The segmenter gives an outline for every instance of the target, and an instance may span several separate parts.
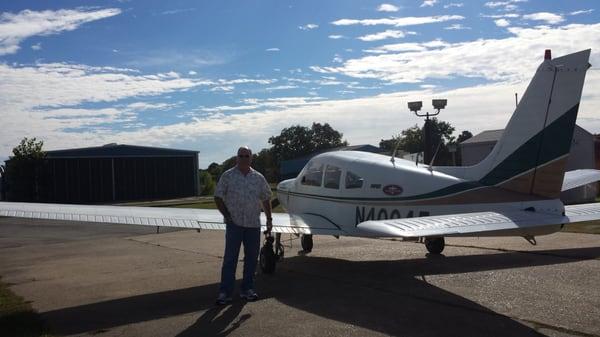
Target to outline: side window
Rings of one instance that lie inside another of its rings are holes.
[[[308,164],[308,166],[301,180],[301,184],[311,186],[321,186],[322,182],[323,172],[323,164],[318,164],[313,162]]]
[[[327,165],[327,167],[325,171],[324,180],[324,187],[327,188],[335,189],[339,189],[340,186],[341,170],[340,168],[332,165]]]
[[[345,185],[346,189],[351,189],[362,188],[364,179],[362,178],[356,174],[349,171],[348,170],[346,174]]]

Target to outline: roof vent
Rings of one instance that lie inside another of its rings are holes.
[[[103,147],[111,147],[116,146],[119,144],[115,143],[109,143],[102,146]]]

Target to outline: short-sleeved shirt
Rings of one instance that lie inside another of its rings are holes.
[[[260,223],[261,201],[270,200],[272,192],[269,185],[263,175],[257,171],[251,168],[248,174],[244,175],[236,166],[224,172],[221,176],[217,184],[214,196],[223,199],[234,223],[239,226],[245,227],[260,228]]]

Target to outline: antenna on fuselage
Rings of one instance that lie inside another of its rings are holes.
[[[428,168],[431,173],[433,170],[432,166],[438,153],[441,146],[442,142],[440,141],[432,158],[429,164],[429,166]]]

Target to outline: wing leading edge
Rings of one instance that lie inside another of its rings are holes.
[[[116,206],[37,203],[0,202],[0,216],[56,220],[138,225],[215,230],[225,230],[226,226],[220,213],[215,209],[202,209],[153,207]],[[273,213],[273,233],[304,234],[343,235],[340,229],[332,225],[320,222],[303,215],[289,215],[285,213]],[[266,220],[263,212],[261,221],[264,225]],[[263,225],[262,231],[267,228]]]

